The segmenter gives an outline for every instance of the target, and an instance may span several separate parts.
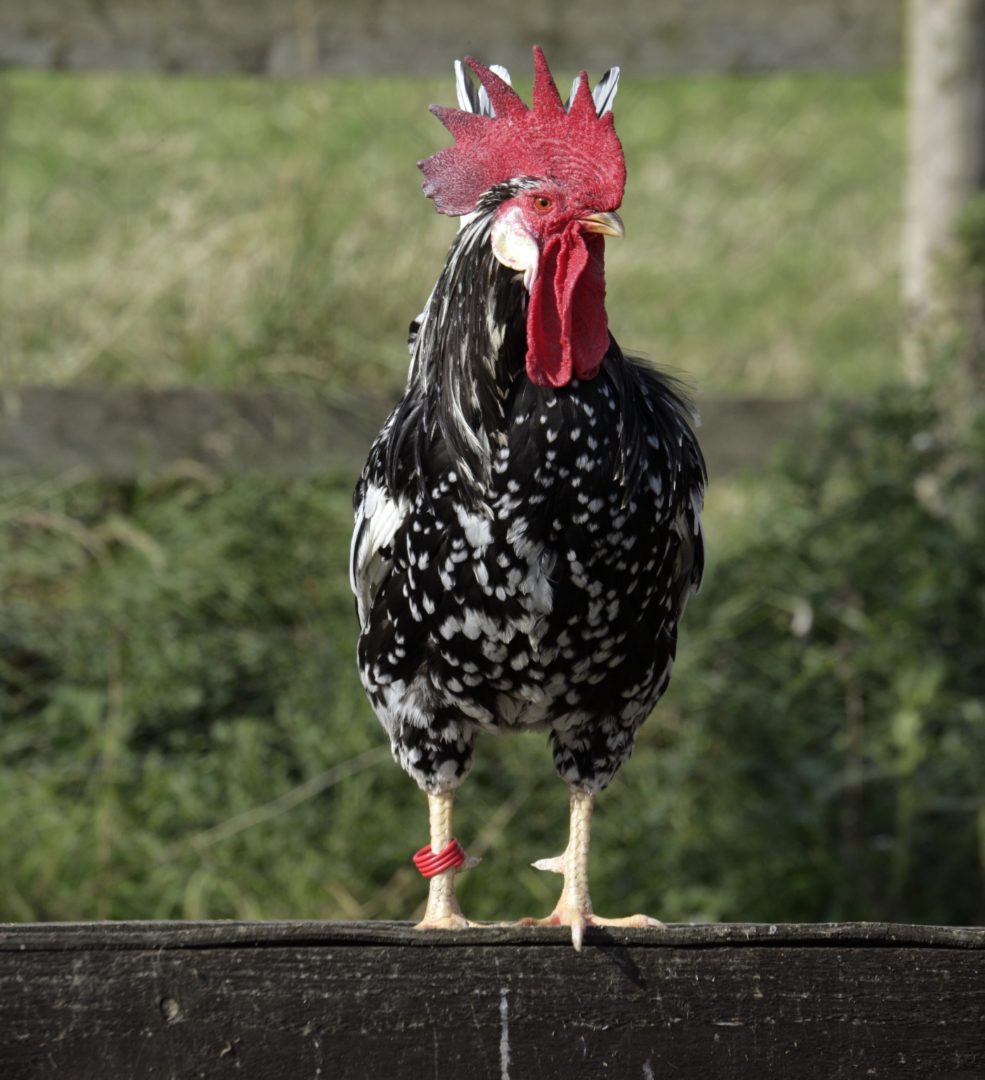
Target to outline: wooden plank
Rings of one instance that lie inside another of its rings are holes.
[[[80,476],[127,481],[192,464],[226,475],[258,473],[293,476],[328,474],[357,475],[371,442],[389,409],[385,403],[340,395],[330,401],[285,394],[207,390],[190,388],[155,390],[131,387],[74,386],[58,387],[11,388],[0,390],[0,475],[74,473]]]
[[[226,392],[197,389],[150,390],[130,387],[75,386],[0,389],[0,475],[75,473],[80,476],[128,481],[192,463],[226,475],[260,473],[288,476],[337,475],[352,479],[359,473],[369,447],[394,401],[351,397],[322,400],[284,393]],[[779,440],[804,430],[816,404],[798,399],[701,399],[701,439],[714,477],[761,465]]]
[[[237,1075],[261,1080],[303,1077],[578,1078],[619,1077],[751,1080],[866,1077],[923,1080],[985,1079],[985,930],[881,925],[670,927],[662,931],[590,932],[583,953],[573,953],[564,930],[490,927],[458,934],[414,932],[408,924],[310,923],[122,924],[0,926],[0,1075],[21,1078],[219,1077]]]
[[[331,74],[413,72],[448,73],[452,58],[468,52],[529,72],[530,43],[549,45],[552,64],[573,73],[583,66],[597,73],[616,62],[637,73],[676,73],[692,71],[832,70],[853,71],[897,66],[901,18],[898,3],[865,0],[703,0],[698,4],[675,0],[622,0],[616,18],[592,0],[566,0],[563,19],[550,5],[539,9],[517,0],[499,4],[494,19],[469,5],[434,0],[410,5],[394,0],[355,5],[299,0],[287,4],[273,0],[168,0],[0,0],[0,66],[209,72],[238,71],[292,77]]]

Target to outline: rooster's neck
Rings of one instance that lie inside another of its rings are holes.
[[[423,417],[427,436],[442,438],[464,477],[480,490],[488,479],[492,453],[505,438],[508,398],[524,367],[526,347],[525,324],[527,297],[520,275],[497,262],[489,242],[493,211],[479,212],[459,231],[421,319],[413,349],[409,391],[423,398]]]

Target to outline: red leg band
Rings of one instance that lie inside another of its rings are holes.
[[[439,853],[435,854],[429,845],[422,848],[413,856],[413,862],[424,878],[430,878],[449,869],[460,867],[465,861],[466,855],[457,840],[452,839],[446,847]]]

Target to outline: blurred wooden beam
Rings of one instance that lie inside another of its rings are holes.
[[[0,475],[73,473],[79,476],[124,481],[190,466],[203,467],[222,475],[261,474],[296,476],[323,474],[355,478],[388,409],[382,403],[338,396],[329,403],[297,395],[184,388],[158,391],[131,387],[75,386],[0,389]]]
[[[583,67],[598,73],[617,62],[635,74],[788,70],[860,71],[898,66],[901,10],[894,0],[706,0],[696,4],[677,0],[623,0],[615,10],[591,0],[567,0],[563,6],[500,0],[494,18],[471,5],[444,0],[376,0],[371,4],[346,4],[321,0],[75,0],[0,0],[0,66],[84,70],[148,70],[213,73],[235,71],[286,77],[350,74],[449,73],[452,58],[470,53],[530,72],[530,44],[542,42],[555,68],[571,73]]]
[[[905,354],[910,377],[922,378],[942,319],[953,313],[958,285],[955,264],[947,274],[947,263],[954,263],[957,224],[971,197],[985,188],[985,0],[908,0],[907,60],[909,144],[903,251],[903,284],[905,319]],[[970,318],[980,318],[981,310],[969,313]]]
[[[321,400],[289,394],[191,389],[155,390],[124,387],[57,387],[0,389],[0,475],[52,475],[70,472],[80,476],[125,481],[191,465],[226,475],[336,476],[354,481],[393,401],[352,397]],[[779,440],[803,432],[815,405],[806,400],[710,399],[700,401],[701,425],[699,436],[714,477],[761,466]]]

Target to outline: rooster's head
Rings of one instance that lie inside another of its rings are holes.
[[[534,47],[533,107],[528,107],[503,77],[471,58],[465,59],[486,92],[484,107],[467,111],[432,105],[431,109],[455,137],[455,144],[419,163],[425,177],[424,190],[442,214],[469,215],[489,204],[494,206],[490,240],[497,261],[521,273],[528,292],[526,369],[529,378],[538,385],[563,386],[574,376],[584,380],[596,376],[608,347],[603,256],[605,235],[623,236],[623,225],[616,211],[621,202],[626,178],[625,161],[607,101],[597,105],[584,72],[579,76],[568,108],[562,100],[541,49]]]

